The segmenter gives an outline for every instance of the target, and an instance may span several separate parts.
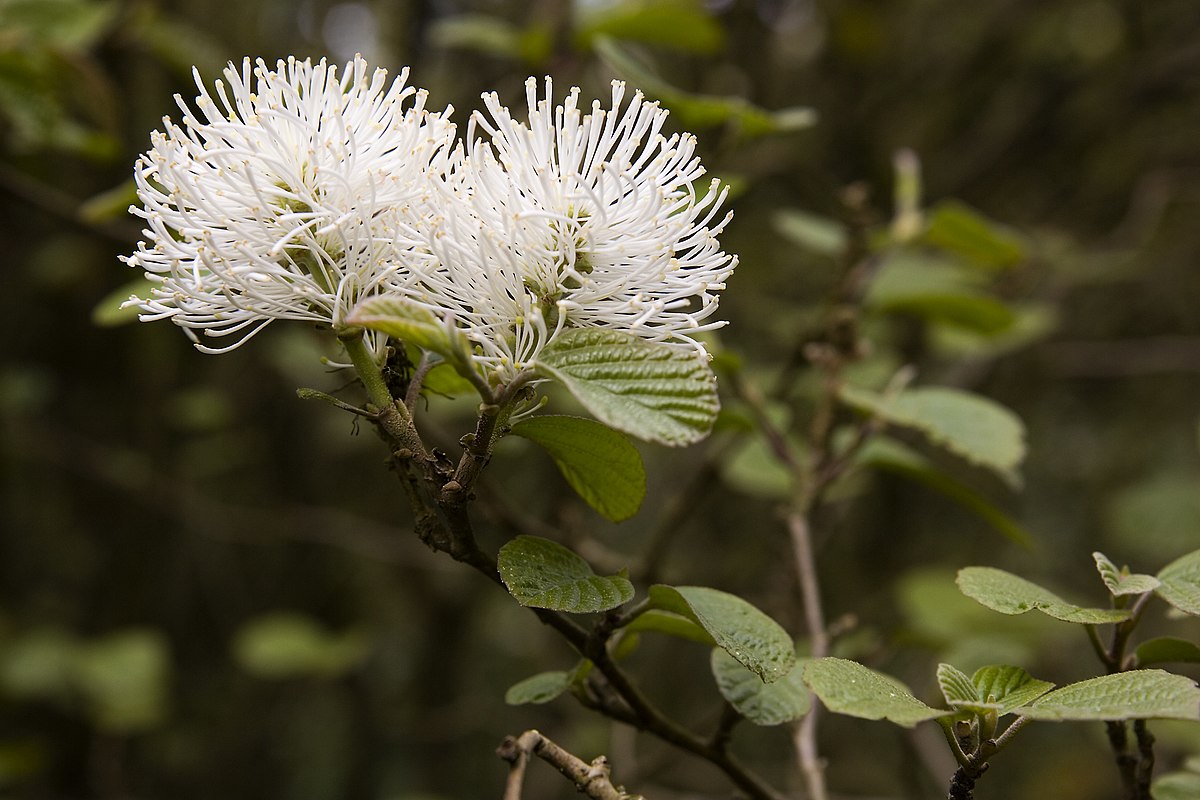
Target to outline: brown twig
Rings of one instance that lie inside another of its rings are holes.
[[[578,792],[594,800],[642,800],[642,796],[626,793],[623,788],[612,783],[608,761],[604,756],[599,756],[590,762],[586,762],[563,748],[536,730],[529,730],[516,737],[507,736],[497,749],[497,755],[511,764],[503,800],[520,800],[525,770],[530,754],[539,757],[573,782]]]

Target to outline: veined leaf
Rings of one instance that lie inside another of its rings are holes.
[[[1195,615],[1200,615],[1200,549],[1183,556],[1164,567],[1157,576],[1161,584],[1157,590],[1158,594],[1179,610]]]
[[[1152,718],[1162,718],[1200,721],[1200,689],[1190,678],[1160,670],[1135,670],[1098,677],[1062,687],[1017,710],[1021,715],[1040,720],[1110,720]]]
[[[719,407],[714,373],[697,353],[676,346],[650,342],[628,333],[595,328],[564,330],[552,344],[543,350],[535,368],[540,375],[559,381],[595,417],[609,426],[642,439],[672,446],[691,444],[705,437],[713,426]]]
[[[720,693],[741,715],[754,724],[762,726],[773,726],[801,718],[810,709],[810,699],[802,678],[802,670],[799,665],[778,681],[767,684],[721,648],[713,648],[711,655],[711,668]]]
[[[509,705],[542,704],[552,701],[570,688],[573,678],[573,672],[561,671],[548,671],[531,676],[510,687],[505,694],[505,703]]]
[[[1055,687],[1053,683],[1033,678],[1028,672],[1018,667],[1003,665],[993,665],[980,668],[973,675],[971,679],[981,699],[996,703],[998,716],[1011,713],[1016,709],[1030,703]]]
[[[947,704],[954,707],[970,706],[972,711],[979,705],[982,699],[970,677],[950,664],[940,663],[937,667],[936,674],[939,687]]]
[[[1153,576],[1141,574],[1129,574],[1127,570],[1120,569],[1102,553],[1097,551],[1092,554],[1098,571],[1104,583],[1114,597],[1133,594],[1142,594],[1154,590],[1160,585],[1160,581]]]
[[[474,368],[469,356],[470,345],[465,335],[455,326],[441,319],[430,310],[406,298],[397,295],[383,294],[368,298],[359,303],[346,318],[347,323],[383,333],[391,337],[440,355],[461,374],[468,375]]]
[[[898,680],[868,668],[856,662],[838,658],[823,658],[807,662],[804,667],[803,680],[831,712],[872,720],[885,719],[906,727],[911,727],[922,721],[949,715],[953,712],[931,708],[919,700]]]
[[[522,535],[504,544],[498,555],[498,568],[502,579],[509,592],[524,606],[574,613],[587,613],[608,610],[629,601],[634,595],[633,586],[624,575],[602,577],[596,575],[586,561],[570,550],[548,539]]]
[[[1024,425],[1014,413],[987,398],[959,390],[943,387],[924,387],[904,391],[889,399],[879,394],[847,387],[841,392],[841,400],[863,413],[875,415],[892,424],[919,430],[933,443],[946,449],[977,465],[990,469],[1011,483],[1017,482],[1016,470],[1025,456]]]
[[[765,683],[772,683],[784,677],[792,668],[795,662],[794,644],[786,631],[767,615],[740,597],[707,587],[654,585],[649,593],[652,608],[663,609],[688,618],[704,629],[718,646],[726,651],[741,664],[752,671]]]
[[[1105,624],[1123,621],[1129,617],[1129,612],[1124,610],[1087,608],[1070,603],[1052,592],[1025,579],[999,569],[984,567],[968,567],[958,571],[957,584],[963,593],[985,606],[1001,613],[1015,615],[1037,610],[1049,616],[1065,621],[1086,624]]]
[[[592,508],[611,521],[618,522],[633,516],[639,509],[646,493],[646,475],[640,454],[624,435],[603,424],[588,419],[568,416],[541,415],[523,419],[512,426],[512,432],[535,442],[550,454],[567,482]]]

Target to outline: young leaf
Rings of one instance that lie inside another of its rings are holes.
[[[799,665],[778,681],[768,685],[721,648],[713,648],[711,655],[711,668],[720,693],[741,715],[754,724],[762,726],[772,726],[799,719],[809,710],[810,702],[808,692],[802,680],[802,670]]]
[[[1141,666],[1157,663],[1200,663],[1200,645],[1187,640],[1170,637],[1161,637],[1148,640],[1139,645],[1136,650],[1137,664]]]
[[[629,601],[634,595],[633,586],[624,575],[601,577],[596,575],[586,561],[568,549],[550,540],[538,537],[521,535],[506,543],[498,553],[498,568],[502,579],[509,592],[524,606],[574,613],[587,613],[608,610]]]
[[[653,343],[624,332],[595,328],[565,330],[542,353],[534,368],[540,375],[559,381],[591,413],[607,425],[645,440],[672,446],[691,444],[705,437],[711,430],[719,409],[715,376],[701,356],[687,349],[662,343]]]
[[[1157,576],[1161,583],[1157,590],[1158,594],[1177,609],[1195,615],[1200,615],[1200,549],[1183,556],[1164,567]]]
[[[841,392],[841,399],[850,406],[864,413],[875,415],[892,424],[919,430],[933,443],[944,448],[977,465],[990,469],[1011,483],[1020,482],[1015,473],[1025,454],[1024,427],[1019,417],[1007,409],[986,398],[959,390],[943,387],[925,387],[904,391],[890,399],[868,391],[846,388]]]
[[[1153,576],[1140,574],[1130,574],[1126,571],[1120,569],[1102,553],[1097,551],[1092,554],[1098,571],[1104,583],[1114,597],[1133,594],[1142,594],[1154,590],[1160,585],[1160,581]]]
[[[646,493],[646,475],[640,454],[624,435],[600,423],[580,417],[543,415],[523,419],[512,426],[513,433],[533,441],[547,451],[570,486],[596,511],[611,521],[618,522],[632,517],[639,509]]]
[[[346,318],[347,323],[383,333],[391,337],[440,355],[461,374],[468,375],[474,368],[469,358],[470,345],[465,335],[456,327],[445,322],[428,309],[404,297],[385,294],[368,298],[359,303]]]
[[[1015,615],[1037,610],[1058,620],[1086,624],[1103,624],[1119,622],[1129,618],[1129,612],[1124,610],[1087,608],[1069,603],[1045,588],[1003,570],[985,567],[969,567],[958,571],[957,584],[963,593],[985,606],[1001,613]]]
[[[1030,703],[1055,687],[1053,683],[1033,678],[1028,672],[1018,667],[1003,665],[993,665],[979,668],[971,678],[980,698],[985,699],[991,698],[998,704],[997,711],[998,715],[1007,714],[1020,707]]]
[[[945,700],[950,707],[978,706],[982,700],[971,678],[950,664],[940,663],[936,669],[937,680]]]
[[[608,3],[583,6],[582,22],[575,36],[577,44],[586,47],[598,36],[606,36],[697,53],[714,53],[722,47],[724,40],[724,29],[698,0],[656,0],[649,2]]]
[[[806,662],[804,669],[803,680],[831,712],[872,720],[885,719],[906,727],[911,727],[922,721],[948,715],[952,712],[931,708],[920,701],[899,681],[852,661],[838,658],[824,658]]]
[[[1017,710],[1019,714],[1035,719],[1056,721],[1067,720],[1108,720],[1158,718],[1200,721],[1200,689],[1190,678],[1160,670],[1134,670],[1099,677],[1062,687]]]
[[[794,644],[786,631],[767,615],[740,597],[707,587],[654,585],[649,592],[651,607],[666,610],[688,618],[704,629],[713,639],[715,644],[757,675],[765,683],[775,682],[787,674],[793,667],[795,660]]]
[[[666,611],[655,609],[649,609],[637,616],[624,630],[632,632],[655,632],[711,646],[716,646],[716,641],[705,629],[688,617]]]
[[[515,684],[508,689],[505,694],[505,703],[509,705],[542,704],[552,701],[569,689],[573,681],[574,673],[565,671],[549,671],[534,675]]]
[[[828,256],[837,256],[845,250],[847,238],[844,226],[836,220],[811,214],[795,209],[780,209],[773,214],[772,221],[775,230],[793,243],[811,252]]]
[[[966,266],[922,252],[900,250],[888,256],[871,282],[864,300],[868,307],[877,311],[906,313],[930,320],[943,321],[983,335],[996,335],[1010,328],[1015,320],[1015,313],[1002,302],[989,295],[983,290],[979,276]]]

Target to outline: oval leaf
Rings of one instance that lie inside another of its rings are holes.
[[[651,605],[686,617],[702,627],[713,639],[716,644],[744,666],[752,671],[765,683],[777,681],[791,670],[795,662],[794,644],[786,631],[771,618],[751,604],[737,596],[706,587],[655,585],[649,590]]]
[[[563,331],[541,354],[535,366],[537,373],[560,382],[596,418],[614,428],[642,439],[672,446],[691,444],[703,438],[710,432],[719,410],[715,375],[699,354],[677,346],[650,342],[625,332],[589,328]]]
[[[931,708],[920,701],[899,681],[852,661],[838,658],[823,658],[808,662],[803,669],[803,680],[831,712],[872,720],[885,719],[910,728],[919,722],[951,714],[951,712]]]
[[[359,664],[368,653],[367,641],[361,632],[351,630],[341,634],[331,633],[311,618],[297,614],[281,612],[263,615],[247,623],[237,632],[233,644],[233,655],[240,667],[253,676],[269,679],[283,679],[308,676],[328,676],[340,674]]]
[[[1200,663],[1200,645],[1190,641],[1171,637],[1162,637],[1149,640],[1139,645],[1136,650],[1137,663],[1142,666],[1155,663]]]
[[[632,599],[635,590],[629,580],[622,575],[603,577],[596,575],[586,561],[570,550],[548,539],[522,535],[502,546],[498,556],[498,566],[501,577],[508,590],[522,605],[574,613],[590,613],[614,608]]]
[[[890,398],[871,392],[850,388],[843,389],[841,399],[855,409],[878,417],[892,424],[921,431],[931,442],[975,464],[991,470],[1014,485],[1020,481],[1015,472],[1025,455],[1024,427],[1019,417],[1006,408],[984,397],[960,390],[943,387],[923,387],[904,391]]]
[[[1122,610],[1087,608],[1071,604],[1043,587],[1000,569],[984,567],[970,567],[960,570],[956,581],[959,588],[964,594],[987,607],[1004,614],[1015,615],[1037,610],[1058,620],[1086,624],[1103,624],[1119,622],[1129,618],[1129,612]]]
[[[771,684],[765,684],[758,676],[747,669],[724,650],[718,648],[711,651],[711,668],[720,693],[741,715],[754,724],[762,726],[772,726],[799,719],[809,710],[810,704],[809,694],[802,680],[802,669],[792,669],[786,676]]]
[[[528,418],[513,425],[512,432],[538,444],[550,454],[569,485],[596,511],[614,523],[632,517],[639,509],[646,493],[646,475],[640,454],[624,435],[601,423],[578,417],[545,415]]]
[[[1053,683],[1033,678],[1025,670],[1018,667],[1003,665],[993,665],[979,668],[971,678],[980,698],[999,704],[997,710],[999,715],[1007,714],[1020,707],[1030,703],[1055,687]]]
[[[1106,586],[1114,597],[1133,594],[1142,594],[1154,590],[1160,585],[1160,581],[1153,576],[1140,574],[1129,574],[1127,570],[1120,569],[1102,553],[1094,551],[1093,556],[1097,570]]]
[[[937,668],[936,673],[939,687],[947,704],[953,707],[970,706],[973,710],[980,705],[983,698],[979,694],[971,678],[950,664],[940,663]]]
[[[406,343],[443,356],[460,374],[469,375],[474,368],[469,356],[470,345],[465,335],[453,324],[440,318],[429,309],[401,296],[389,294],[372,296],[360,302],[345,319],[347,323],[383,333]]]
[[[573,673],[564,671],[549,671],[534,675],[515,684],[508,689],[505,695],[505,703],[509,705],[540,704],[549,702],[564,693],[571,685],[573,681]]]
[[[1157,590],[1158,594],[1177,609],[1195,615],[1200,615],[1200,549],[1178,559],[1162,569],[1157,576],[1161,584]]]
[[[1070,720],[1112,720],[1146,718],[1164,718],[1200,721],[1200,688],[1189,678],[1160,670],[1133,670],[1099,677],[1066,686],[1049,693],[1029,705],[1019,709],[1018,713],[1034,719],[1055,721]]]
[[[655,632],[711,646],[716,646],[715,640],[705,629],[688,617],[666,611],[655,609],[649,609],[636,617],[624,630],[632,632]]]

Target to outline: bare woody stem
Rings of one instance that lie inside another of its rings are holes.
[[[497,749],[497,756],[510,763],[510,771],[503,800],[520,800],[525,769],[530,755],[536,756],[554,767],[574,783],[578,792],[594,800],[644,800],[640,795],[631,795],[612,783],[607,759],[601,755],[589,763],[576,756],[535,730],[529,730],[516,737],[507,737]]]

